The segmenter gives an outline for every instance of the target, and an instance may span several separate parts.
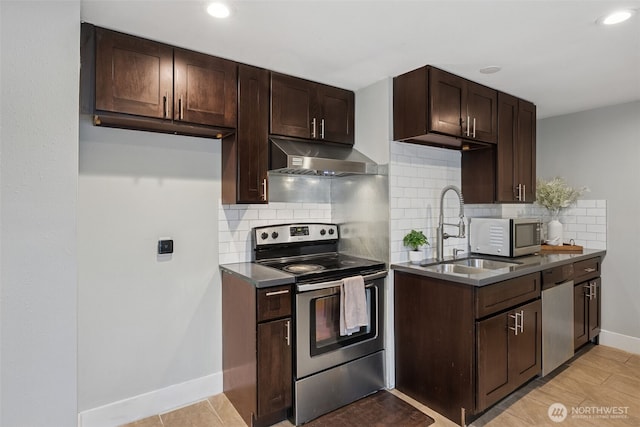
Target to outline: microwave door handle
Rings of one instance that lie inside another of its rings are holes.
[[[319,283],[298,285],[297,288],[298,292],[303,292],[319,290],[340,286],[342,285],[342,280],[337,280],[335,281],[325,282]],[[364,281],[366,282],[386,277],[388,272],[382,271],[375,273],[369,275],[363,276]]]

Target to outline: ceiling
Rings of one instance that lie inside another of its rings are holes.
[[[416,0],[356,0],[352,1],[314,0],[279,1],[275,0],[226,0],[232,9],[231,17],[223,21],[206,15],[206,1],[194,0],[155,1],[81,0],[82,21],[131,34],[356,91],[380,80],[429,64],[537,103],[539,119],[610,105],[640,100],[640,0],[558,0],[446,1]],[[619,8],[639,9],[638,13],[628,21],[617,26],[605,27],[594,23],[599,17]],[[479,73],[480,68],[492,65],[503,67],[499,73],[487,75]]]

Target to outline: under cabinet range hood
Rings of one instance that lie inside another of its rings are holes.
[[[357,174],[369,174],[374,175],[378,173],[378,167],[375,162],[350,146],[281,138],[271,136],[270,141],[270,173],[331,176],[343,176]]]

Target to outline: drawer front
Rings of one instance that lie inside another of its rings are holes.
[[[594,258],[588,259],[583,261],[579,261],[574,263],[574,271],[575,277],[574,282],[579,283],[583,281],[598,277],[601,275],[601,264],[599,256]]]
[[[540,273],[533,273],[528,275],[519,277],[494,284],[485,286],[477,289],[476,300],[476,318],[480,318],[515,306],[521,303],[540,297],[541,289],[541,284]]]
[[[260,322],[268,320],[291,316],[292,308],[291,309],[292,301],[291,296],[292,290],[292,286],[281,286],[277,287],[271,287],[258,290],[257,305],[257,321]]]

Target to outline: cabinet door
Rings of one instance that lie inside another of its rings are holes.
[[[574,286],[574,348],[577,349],[589,341],[589,327],[588,312],[589,308],[586,293],[588,290],[588,283],[586,282]]]
[[[498,129],[497,152],[496,177],[496,197],[498,202],[509,202],[516,201],[516,188],[517,184],[516,177],[515,146],[518,138],[517,133],[518,99],[510,95],[503,93],[498,93]]]
[[[279,135],[305,138],[316,137],[319,131],[319,123],[317,119],[315,125],[312,130],[312,118],[314,103],[316,96],[316,85],[308,81],[272,72],[271,87],[271,116],[270,121],[271,133]]]
[[[354,144],[354,93],[350,91],[328,86],[318,85],[318,100],[321,113],[318,118],[319,119],[318,138],[329,141],[350,144]]]
[[[498,116],[497,107],[497,92],[498,91],[467,80],[466,85],[466,97],[468,113],[470,120],[471,134],[470,139],[493,143],[497,143]]]
[[[240,64],[238,75],[239,100],[238,117],[238,123],[236,135],[237,141],[237,185],[238,203],[267,203],[266,185],[262,185],[267,178],[268,160],[269,73],[267,70]]]
[[[395,141],[403,140],[411,137],[422,136],[428,133],[427,125],[428,107],[428,79],[429,67],[422,67],[420,68],[398,76],[393,79],[393,129]]]
[[[236,124],[237,96],[237,84],[236,63],[228,60],[181,49],[175,49],[174,72],[175,97],[174,104],[174,119],[187,122],[213,126],[235,128]]]
[[[257,369],[258,375],[258,418],[288,408],[292,403],[292,355],[290,342],[291,332],[291,318],[279,320],[258,324],[258,365]]]
[[[509,351],[509,335],[513,332],[509,330],[509,317],[503,313],[476,323],[477,343],[477,410],[481,411],[487,408],[504,397],[510,392],[508,359]]]
[[[593,288],[591,298],[587,298],[588,310],[588,339],[590,340],[596,337],[600,333],[601,317],[601,278],[597,278],[589,282]]]
[[[435,68],[431,68],[429,77],[430,115],[430,126],[429,130],[455,136],[462,136],[462,120],[464,120],[465,132],[467,124],[467,115],[466,106],[464,103],[464,90],[465,80],[459,77]]]
[[[96,109],[106,111],[158,118],[170,118],[173,92],[173,50],[170,46],[107,30],[96,28]]]
[[[517,333],[510,330],[509,341],[509,379],[514,389],[540,373],[542,364],[541,360],[542,356],[541,348],[542,344],[541,301],[537,300],[516,309],[511,313],[511,316],[520,315],[519,319],[520,329]]]
[[[523,100],[518,100],[518,135],[516,149],[515,153],[517,166],[517,183],[523,184],[524,201],[532,203],[535,199],[536,169],[536,108],[534,104]]]

